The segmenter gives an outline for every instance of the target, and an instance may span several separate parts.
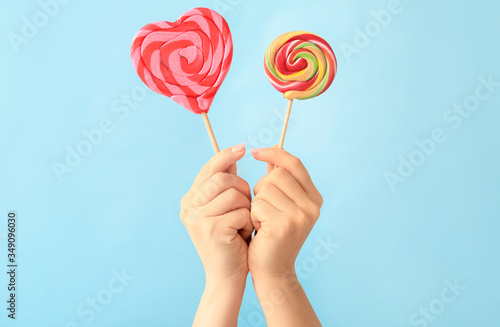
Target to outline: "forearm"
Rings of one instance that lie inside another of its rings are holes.
[[[193,327],[236,327],[239,312],[245,287],[246,280],[234,282],[207,282],[206,285],[205,290],[202,297],[194,320]]]
[[[320,327],[321,324],[314,311],[302,287],[294,273],[284,277],[267,277],[253,276],[253,281],[256,292],[264,312],[268,327],[280,327],[284,326],[291,327]]]

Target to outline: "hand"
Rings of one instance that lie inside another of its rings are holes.
[[[254,158],[268,163],[268,172],[256,185],[254,189],[255,198],[252,205],[251,212],[252,223],[257,231],[249,247],[248,261],[255,289],[266,318],[268,327],[314,327],[322,326],[298,280],[295,271],[295,261],[301,248],[319,216],[323,201],[322,197],[314,185],[307,171],[299,159],[282,149],[274,148],[252,150]]]
[[[205,291],[201,300],[193,326],[235,326],[248,272],[248,264],[247,260],[248,248],[247,241],[249,241],[253,230],[250,217],[251,198],[250,189],[248,183],[236,175],[236,162],[245,155],[245,145],[241,144],[230,149],[226,149],[215,155],[201,170],[197,176],[191,188],[181,201],[181,210],[180,217],[186,228],[203,263],[206,275],[206,282]]]
[[[295,260],[301,248],[319,216],[323,201],[322,197],[314,185],[306,169],[299,159],[282,149],[273,148],[253,149],[252,153],[257,160],[268,162],[268,172],[254,187],[255,198],[252,205],[251,214],[252,223],[258,232],[250,244],[249,253],[249,265],[253,276],[284,276],[295,275]]]

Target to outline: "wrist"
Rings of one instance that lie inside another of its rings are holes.
[[[246,278],[238,277],[232,277],[230,278],[219,279],[217,278],[207,278],[205,285],[205,292],[210,292],[214,291],[215,292],[234,293],[238,293],[239,291],[243,292],[245,288],[246,282]]]
[[[287,293],[292,293],[296,290],[301,287],[300,283],[294,270],[290,270],[280,273],[270,273],[256,272],[252,271],[252,281],[256,292],[259,297],[268,297],[272,294]]]
[[[276,313],[285,310],[289,307],[290,303],[294,302],[298,294],[303,291],[299,281],[294,271],[290,271],[290,272],[278,274],[254,274],[252,271],[252,280],[255,291],[269,325]]]
[[[226,276],[219,273],[211,273],[210,271],[206,271],[205,276],[206,274],[206,279],[205,288],[209,287],[212,288],[217,288],[224,287],[235,288],[237,289],[241,287],[244,288],[245,286],[248,273],[248,270],[244,271],[240,271],[231,275]]]
[[[291,266],[290,268],[286,269],[282,269],[279,271],[267,271],[255,268],[251,269],[252,282],[260,284],[269,283],[286,284],[286,282],[292,282],[298,279],[296,274],[295,267]]]
[[[202,298],[200,302],[193,326],[195,327],[202,326],[236,326],[238,316],[245,288],[246,279],[234,278],[222,278],[209,279],[207,278]]]

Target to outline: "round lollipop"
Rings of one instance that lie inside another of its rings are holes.
[[[133,64],[141,80],[152,90],[162,95],[167,96],[191,112],[202,115],[215,151],[220,152],[207,115],[214,97],[221,84],[228,72],[231,63],[233,50],[230,30],[224,18],[215,11],[205,8],[195,8],[185,13],[175,22],[162,21],[151,23],[141,28],[134,38],[131,48],[131,55]]]
[[[317,96],[323,93],[332,83],[337,71],[337,64],[335,55],[329,44],[322,38],[314,34],[301,31],[295,31],[282,34],[271,43],[266,52],[264,62],[264,66],[267,77],[273,86],[289,101],[279,145],[282,149],[292,105],[294,99],[304,100]]]

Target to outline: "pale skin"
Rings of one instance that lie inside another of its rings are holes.
[[[205,269],[206,285],[193,323],[194,327],[236,327],[248,272],[251,272],[254,287],[269,327],[287,326],[292,327],[315,327],[321,325],[295,273],[295,261],[301,248],[318,218],[323,200],[301,161],[281,148],[252,149],[252,155],[256,160],[267,162],[267,173],[254,187],[255,198],[251,201],[250,187],[246,181],[236,175],[236,162],[244,156],[245,148],[242,144],[224,150],[214,156],[200,171],[191,188],[181,201],[181,218],[199,254]],[[251,235],[255,229],[256,233],[252,240]]]

